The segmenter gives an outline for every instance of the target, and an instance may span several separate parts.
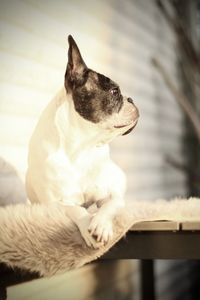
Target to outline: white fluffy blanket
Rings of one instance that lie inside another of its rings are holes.
[[[67,218],[63,207],[56,204],[46,205],[37,204],[28,206],[30,205],[21,204],[0,208],[0,262],[3,262],[13,267],[17,267],[31,271],[39,272],[43,276],[48,276],[66,271],[75,268],[77,268],[101,256],[107,251],[135,224],[142,221],[163,220],[188,221],[200,221],[200,199],[194,198],[187,199],[175,199],[169,202],[160,200],[155,202],[134,202],[122,210],[116,217],[114,221],[114,238],[108,244],[97,250],[88,248],[82,238],[76,226]]]

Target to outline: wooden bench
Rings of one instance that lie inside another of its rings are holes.
[[[122,239],[100,259],[137,259],[141,260],[141,292],[142,296],[141,299],[146,300],[155,300],[154,263],[153,264],[154,259],[200,259],[200,222],[176,222],[161,221],[157,222],[141,222],[136,225],[127,233],[126,237]]]

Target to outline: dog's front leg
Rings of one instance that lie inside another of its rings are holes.
[[[106,192],[107,196],[104,200],[100,201],[101,205],[99,209],[96,214],[92,217],[91,222],[89,228],[89,232],[96,237],[99,242],[107,243],[112,238],[113,234],[113,219],[117,213],[124,205],[124,196],[126,184],[126,179],[124,174],[118,166],[111,161],[110,161],[102,167],[97,183],[97,184],[102,192],[102,196]]]

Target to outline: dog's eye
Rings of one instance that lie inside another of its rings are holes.
[[[119,88],[116,87],[116,88],[111,89],[110,92],[112,96],[116,96],[119,95]]]

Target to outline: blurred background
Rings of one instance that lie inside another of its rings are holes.
[[[4,205],[7,198],[12,202],[25,200],[25,194],[23,186],[27,163],[28,143],[41,111],[63,85],[67,59],[68,44],[67,39],[68,34],[72,34],[79,46],[86,64],[91,68],[110,77],[120,85],[123,94],[132,97],[140,112],[140,120],[133,132],[112,142],[112,158],[126,171],[128,182],[126,200],[130,201],[143,199],[151,201],[160,198],[169,199],[173,197],[198,196],[200,192],[200,157],[199,153],[200,129],[200,104],[199,100],[200,86],[200,57],[199,53],[200,27],[200,0],[168,0],[164,1],[148,0],[98,0],[73,1],[63,0],[56,1],[26,0],[0,0],[0,174],[0,185],[1,189],[0,204]],[[156,291],[157,299],[200,299],[198,284],[198,262],[174,261],[155,261]],[[96,283],[90,287],[95,299],[113,299],[114,295],[118,295],[115,299],[139,299],[139,267],[137,261],[123,261],[100,266],[103,276],[112,277],[109,284],[100,293]],[[93,269],[85,273],[93,272],[95,277],[98,273]],[[77,272],[76,278],[83,276]]]

